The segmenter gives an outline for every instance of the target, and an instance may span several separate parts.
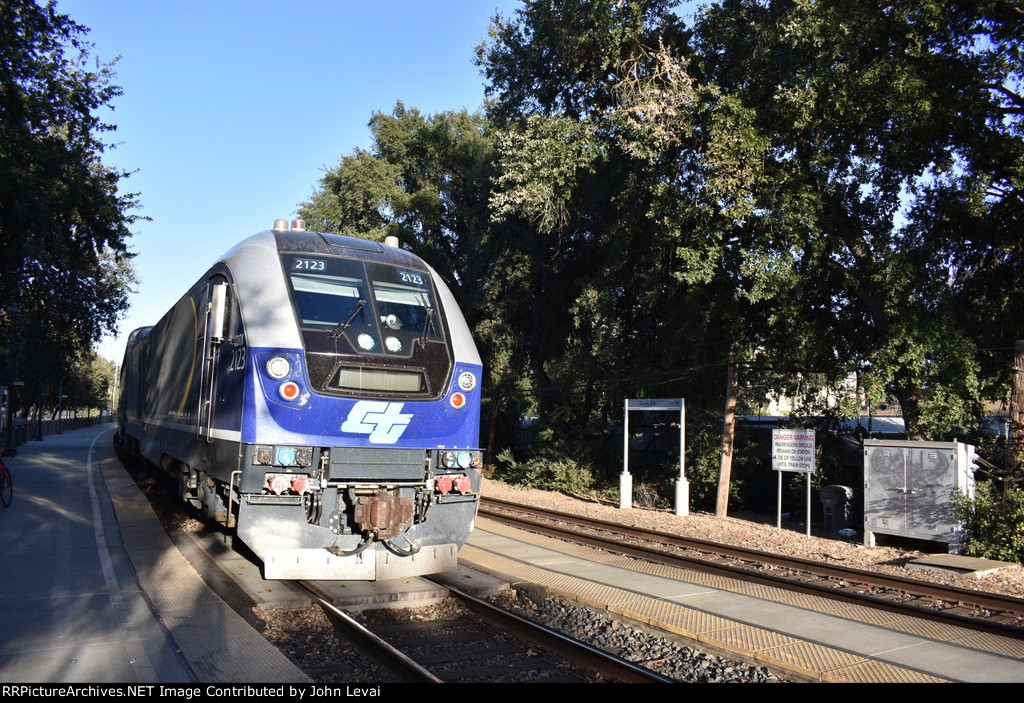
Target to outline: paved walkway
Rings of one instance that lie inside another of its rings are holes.
[[[167,537],[146,500],[111,452],[112,425],[70,431],[18,446],[18,456],[4,459],[13,476],[14,496],[11,507],[0,511],[0,683],[205,683],[307,681],[306,677],[208,589]]]

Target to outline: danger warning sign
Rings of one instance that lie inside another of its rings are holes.
[[[813,430],[791,429],[773,429],[772,446],[773,470],[778,471],[800,472],[810,474],[814,473],[815,459],[815,435]]]

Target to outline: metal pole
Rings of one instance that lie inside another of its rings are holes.
[[[684,516],[689,514],[689,493],[688,482],[685,472],[685,400],[681,399],[680,404],[680,471],[676,489],[676,505],[675,514],[678,516]]]
[[[811,537],[811,473],[806,473],[806,536]]]
[[[623,470],[620,476],[620,509],[628,509],[632,507],[632,486],[631,477],[628,471],[629,433],[629,424],[628,420],[629,404],[628,397],[624,401],[624,437],[623,460]]]
[[[777,531],[781,531],[781,517],[782,495],[782,471],[776,471],[777,477]]]

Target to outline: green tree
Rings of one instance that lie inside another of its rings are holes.
[[[491,83],[489,113],[504,130],[499,139],[502,171],[493,201],[495,218],[517,216],[523,232],[516,238],[518,271],[525,270],[522,298],[536,303],[525,308],[535,317],[516,326],[550,343],[535,346],[530,363],[538,393],[547,386],[574,389],[554,409],[570,404],[574,412],[558,415],[577,419],[571,433],[621,417],[622,396],[684,395],[698,406],[706,399],[720,413],[726,361],[733,346],[753,348],[751,332],[765,316],[751,313],[752,300],[734,295],[742,272],[732,264],[738,254],[725,237],[742,206],[743,152],[734,146],[736,105],[694,85],[678,52],[687,35],[669,3],[650,0],[643,2],[526,2],[511,20],[496,18],[489,41],[478,46],[477,61]]]
[[[691,291],[701,289],[706,307],[716,311],[726,341],[791,374],[817,372],[836,382],[853,371],[871,372],[899,402],[912,437],[934,435],[978,420],[982,396],[991,395],[980,346],[1003,345],[1020,333],[1019,233],[1021,151],[1020,14],[1008,3],[725,0],[704,10],[690,39],[663,3],[526,3],[514,22],[496,21],[490,40],[477,51],[495,101],[492,112],[523,132],[531,130],[531,114],[580,124],[578,149],[601,160],[601,179],[619,206],[615,241],[606,241],[652,290],[663,290],[666,270]],[[567,182],[560,200],[535,198],[557,180],[527,153],[534,174],[517,182],[520,203],[564,208],[553,213],[566,220]],[[639,230],[649,232],[653,251],[672,253],[657,259],[630,256],[644,249]],[[990,317],[992,309],[1006,310],[1001,333]]]
[[[977,344],[994,320],[966,327],[959,310],[973,303],[967,280],[979,281],[977,261],[988,255],[1002,267],[1020,269],[1009,254],[1019,246],[998,230],[976,240],[970,232],[1020,208],[1021,133],[1020,128],[1020,16],[1006,3],[803,1],[728,0],[708,9],[697,23],[693,63],[696,79],[736,101],[753,116],[751,124],[767,146],[760,154],[761,175],[750,194],[753,210],[738,229],[753,234],[743,259],[753,275],[754,291],[767,290],[795,314],[784,332],[802,343],[797,350],[776,335],[764,345],[817,368],[857,363],[882,379],[899,402],[911,436],[931,436],[977,419],[983,389]],[[1003,301],[1020,300],[1017,287],[1000,291]],[[957,210],[957,227],[945,214]]]
[[[6,341],[14,338],[22,375],[47,383],[59,377],[44,375],[86,352],[105,331],[114,331],[133,279],[127,247],[136,197],[119,193],[118,187],[127,174],[104,165],[101,158],[107,147],[102,136],[114,128],[99,119],[97,112],[121,93],[113,83],[113,64],[88,65],[90,45],[83,40],[87,30],[56,10],[53,2],[42,4],[28,0],[11,0],[0,3],[0,252],[0,297]],[[34,402],[24,396],[21,403]]]
[[[656,384],[681,368],[706,368],[736,352],[762,389],[747,392],[753,405],[766,394],[800,388],[809,406],[854,372],[865,379],[875,402],[896,397],[914,437],[935,436],[980,420],[982,398],[998,395],[1010,341],[1021,333],[1020,209],[1021,127],[1020,13],[1009,2],[856,2],[852,0],[726,0],[703,9],[691,35],[667,2],[528,1],[510,18],[497,17],[476,58],[488,83],[488,114],[502,130],[499,143],[501,173],[493,200],[495,218],[516,217],[520,233],[506,251],[534,319],[518,319],[515,329],[536,333],[530,364],[537,387],[590,387],[594,381],[643,379],[628,390],[641,394],[681,387]],[[706,373],[685,380],[685,393],[711,415],[721,412],[722,376]],[[554,335],[543,335],[545,314],[534,302],[573,312]],[[562,417],[589,417],[587,393],[555,408]],[[1002,369],[987,364],[985,348],[1007,348]]]
[[[369,124],[373,140],[372,151],[357,149],[325,173],[309,201],[301,205],[299,211],[311,227],[325,231],[382,239],[391,234],[431,264],[452,289],[472,326],[481,319],[484,302],[482,281],[487,275],[487,260],[477,255],[490,230],[487,208],[493,169],[493,137],[484,118],[464,110],[427,116],[398,102],[391,114],[374,113]]]
[[[622,2],[602,0],[553,1],[524,0],[522,9],[516,11],[513,18],[494,17],[487,39],[476,47],[476,61],[487,82],[486,93],[495,100],[489,107],[489,114],[500,121],[515,121],[526,115],[563,116],[573,120],[594,117],[616,105],[615,91],[622,67],[652,45],[652,36],[660,35],[672,45],[684,41],[683,25],[672,11],[677,3],[666,0],[645,0]]]
[[[116,327],[118,317],[127,309],[128,286],[135,280],[130,261],[124,258],[106,254],[100,258],[98,269],[90,275],[35,268],[23,285],[19,313],[13,320],[15,339],[14,349],[19,379],[24,383],[17,393],[18,406],[26,413],[30,406],[49,401],[55,409],[58,389],[63,381],[78,375],[74,370],[81,359],[92,359],[97,327],[101,325],[108,330]],[[95,391],[78,393],[82,408],[94,401]]]

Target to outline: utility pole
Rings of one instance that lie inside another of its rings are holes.
[[[727,371],[727,387],[720,469],[716,503],[716,517],[725,517],[727,513],[729,490],[731,478],[731,467],[733,454],[735,434],[735,412],[738,389],[738,383],[735,357],[729,360]]]
[[[1008,423],[1007,446],[1004,467],[1006,474],[1003,484],[1003,494],[1005,499],[1014,480],[1022,478],[1022,451],[1024,451],[1024,340],[1016,340],[1014,348],[1014,361]]]

